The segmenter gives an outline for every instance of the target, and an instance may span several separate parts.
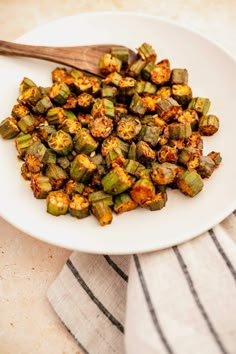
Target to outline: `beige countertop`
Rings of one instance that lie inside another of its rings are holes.
[[[46,291],[60,270],[69,255],[70,251],[52,246],[37,240],[17,230],[0,218],[0,354],[79,354],[79,350],[73,339],[61,323],[51,308],[46,298]],[[46,0],[0,0],[0,27],[1,39],[12,40],[39,25],[64,16],[72,15],[79,12],[112,10],[117,11],[134,11],[161,16],[182,24],[196,29],[219,43],[236,57],[236,0],[181,0],[73,0],[56,0],[50,2]]]

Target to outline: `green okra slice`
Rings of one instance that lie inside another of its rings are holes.
[[[97,168],[96,164],[93,162],[91,158],[84,154],[78,154],[71,163],[70,168],[70,177],[75,181],[84,183],[88,181],[96,170]]]
[[[37,85],[30,79],[26,77],[24,77],[21,82],[19,88],[20,93],[22,93],[31,87],[36,87]]]
[[[146,176],[142,176],[139,180],[135,182],[131,190],[130,194],[132,198],[137,204],[141,206],[145,206],[154,198],[155,194],[155,188],[152,181]]]
[[[206,156],[210,156],[214,162],[215,163],[215,167],[218,167],[220,164],[222,160],[221,154],[218,152],[212,151]]]
[[[99,69],[102,75],[106,76],[107,75],[110,73],[115,72],[120,72],[121,70],[122,65],[122,61],[118,58],[109,53],[107,53],[102,56],[99,62]]]
[[[88,155],[89,155],[94,151],[97,149],[98,145],[99,145],[97,141],[93,138],[88,129],[84,128],[81,128],[77,133],[73,139],[74,147],[77,153],[82,153]]]
[[[25,105],[19,103],[19,104],[14,105],[11,112],[13,118],[14,118],[18,120],[25,116],[29,115],[30,111],[28,107]]]
[[[138,117],[136,116],[130,115],[128,115],[124,117],[120,119],[120,120],[117,124],[117,136],[125,141],[130,141],[136,137],[140,132],[142,126],[140,121]]]
[[[50,108],[47,112],[46,118],[49,124],[52,125],[61,125],[64,121],[66,118],[66,114],[65,110],[61,107],[52,107],[54,108]]]
[[[171,184],[175,179],[177,173],[178,167],[174,164],[167,162],[165,162],[152,169],[151,174],[151,178],[155,185],[164,185]]]
[[[173,68],[171,72],[171,76],[170,81],[172,85],[177,84],[182,84],[187,85],[188,83],[188,73],[187,69],[181,68]]]
[[[136,157],[139,162],[144,164],[149,163],[154,161],[156,157],[155,151],[149,146],[149,144],[144,141],[139,141],[136,145]]]
[[[102,202],[108,205],[108,206],[112,206],[114,204],[113,201],[112,196],[109,194],[108,194],[101,190],[97,191],[96,191],[89,194],[88,199],[90,203],[90,204],[94,205],[93,204],[98,202]]]
[[[143,60],[149,62],[155,62],[157,58],[157,55],[153,47],[148,43],[144,42],[137,50],[138,52],[138,56]]]
[[[67,181],[64,187],[64,190],[66,194],[70,197],[74,194],[79,193],[77,194],[82,194],[83,191],[85,186],[84,185],[83,183],[79,183],[71,179],[72,180]]]
[[[100,117],[93,120],[89,123],[89,128],[91,135],[95,138],[107,138],[111,133],[113,129],[113,120],[105,116],[102,117]]]
[[[48,193],[47,198],[47,212],[55,216],[58,216],[67,214],[69,208],[70,200],[66,193],[65,193],[62,191],[52,191]]]
[[[177,121],[181,123],[190,123],[192,131],[197,131],[198,129],[199,118],[197,113],[195,110],[185,109],[187,110],[180,111],[177,115]]]
[[[1,135],[3,139],[11,139],[15,137],[19,134],[20,130],[17,123],[16,119],[15,119],[11,117],[7,117],[9,118],[5,118],[0,124],[0,135]]]
[[[31,134],[18,134],[20,135],[16,137],[15,141],[15,145],[20,157],[24,157],[25,154],[30,145],[34,142],[33,141]]]
[[[54,83],[59,82],[63,82],[65,79],[69,74],[66,68],[62,67],[56,67],[51,73],[52,82]]]
[[[128,193],[125,192],[115,196],[114,205],[114,210],[116,214],[120,214],[124,212],[130,211],[135,209],[138,205],[130,196]]]
[[[189,123],[172,123],[168,125],[168,130],[169,138],[172,139],[183,139],[188,138],[190,137],[192,133],[191,124]]]
[[[160,85],[164,85],[169,81],[171,73],[170,65],[168,60],[166,59],[165,59],[160,62],[156,64],[154,68],[152,69],[151,74],[150,80],[155,84]]]
[[[156,93],[157,89],[157,85],[154,84],[148,81],[146,81],[144,87],[143,94],[146,95],[154,95]]]
[[[111,84],[117,87],[119,87],[119,84],[122,78],[122,75],[116,72],[113,72],[108,75],[107,75],[105,79],[103,79],[103,83],[107,85],[110,85]]]
[[[106,164],[108,168],[113,167],[117,166],[115,165],[123,166],[125,162],[125,159],[122,153],[121,149],[115,148],[117,149],[110,150],[107,154],[105,158],[106,160]]]
[[[129,147],[128,154],[128,159],[135,160],[136,160],[136,144],[133,142],[132,141]]]
[[[115,86],[111,86],[107,85],[104,84],[101,89],[101,96],[102,98],[106,98],[110,100],[114,103],[116,101],[116,97],[118,93],[118,91],[116,87]]]
[[[105,226],[111,223],[113,218],[112,211],[110,207],[105,203],[101,201],[102,202],[97,202],[93,204],[91,209],[92,213],[97,219],[99,223],[101,226]]]
[[[161,163],[168,162],[172,163],[176,163],[178,160],[178,151],[176,147],[172,147],[167,145],[164,145],[159,149],[157,153],[158,161]]]
[[[59,156],[61,157],[57,157],[56,162],[59,166],[65,170],[68,170],[70,166],[70,161],[67,156]]]
[[[146,80],[150,80],[151,76],[151,73],[155,66],[155,63],[151,61],[147,63],[146,64],[142,70],[141,73],[143,79]]]
[[[33,108],[34,112],[39,114],[43,114],[47,112],[49,109],[53,107],[53,105],[49,97],[47,96],[45,96],[39,100]]]
[[[115,47],[111,47],[111,55],[114,57],[118,58],[122,63],[122,67],[125,68],[128,66],[129,54],[128,48],[119,46]]]
[[[197,169],[198,174],[203,178],[208,178],[211,176],[215,169],[215,163],[211,157],[209,156],[201,156],[200,158],[200,162]]]
[[[48,163],[47,166],[45,173],[45,174],[49,179],[53,190],[58,190],[63,187],[66,182],[68,179],[68,175],[66,172],[66,171],[56,164],[52,163]]]
[[[79,122],[80,122],[82,127],[88,127],[89,124],[94,118],[91,114],[79,112],[77,118]]]
[[[202,115],[206,115],[208,113],[211,103],[209,99],[208,98],[196,97],[195,98],[191,98],[193,99],[189,102],[188,108],[190,109],[194,109],[198,114],[200,118]]]
[[[142,58],[138,58],[137,60],[132,63],[129,67],[127,71],[127,75],[134,78],[137,78],[146,65],[146,61],[141,59]]]
[[[36,141],[35,140],[28,148],[25,155],[25,162],[29,171],[33,173],[38,173],[42,170],[44,166],[47,161],[48,155],[48,150],[45,145],[40,142]]]
[[[190,147],[195,148],[201,150],[203,149],[203,141],[202,137],[198,131],[196,132],[194,131],[190,137],[186,139],[185,138],[185,143],[186,147]]]
[[[74,194],[72,197],[72,199],[69,205],[69,211],[70,215],[79,219],[81,219],[89,216],[90,214],[89,202],[87,198],[83,196],[78,194]]]
[[[132,98],[131,101],[129,108],[131,112],[138,115],[139,116],[143,116],[145,113],[147,109],[147,106],[144,100],[136,93],[135,93]]]
[[[192,97],[192,91],[191,87],[185,84],[176,84],[172,85],[172,96],[179,104],[183,106],[187,106],[190,101],[191,101]]]
[[[203,186],[203,182],[201,176],[194,170],[190,170],[192,171],[185,170],[177,179],[177,186],[180,191],[184,194],[190,197],[194,197],[195,196],[202,190]]]
[[[178,162],[186,166],[188,170],[190,170],[198,168],[200,164],[201,152],[202,151],[195,148],[187,147],[185,147],[181,149],[178,155]]]
[[[106,156],[109,151],[116,150],[116,149],[121,150],[122,154],[125,156],[127,156],[129,149],[129,145],[128,143],[123,141],[117,137],[112,135],[103,140],[103,141],[101,145],[101,152],[103,156]]]
[[[50,135],[56,132],[56,130],[54,126],[52,125],[42,125],[38,127],[37,131],[41,140],[45,142],[47,142],[49,138]]]
[[[131,178],[126,171],[126,170],[119,166],[116,166],[102,178],[101,182],[103,187],[104,191],[109,194],[114,195],[120,194],[128,189],[132,186],[132,180]]]
[[[18,102],[22,104],[31,106],[35,106],[37,102],[41,99],[42,96],[39,87],[35,86],[32,86],[22,92],[18,98]]]
[[[77,99],[77,103],[79,110],[83,111],[84,112],[89,112],[91,110],[94,100],[93,96],[91,94],[84,92],[79,95]]]
[[[135,92],[136,84],[136,80],[133,78],[127,76],[122,78],[119,83],[119,91],[121,96],[132,96]]]
[[[29,133],[33,132],[35,128],[38,124],[38,120],[31,114],[30,114],[21,118],[18,122],[18,126],[22,132],[26,134]]]
[[[66,118],[63,122],[63,123],[60,127],[60,129],[67,133],[69,133],[71,135],[76,135],[81,128],[82,127],[81,123],[76,119],[78,118]]]
[[[163,86],[159,88],[156,92],[156,96],[161,100],[163,100],[171,97],[171,95],[172,91],[170,86]]]
[[[145,166],[138,162],[138,161],[131,159],[127,159],[124,165],[125,170],[131,175],[136,176],[134,177],[139,177],[140,175],[140,171],[145,169]]]
[[[33,192],[35,198],[40,199],[45,199],[50,191],[52,190],[52,186],[48,177],[38,174],[32,174],[31,177],[31,183],[30,185]]]
[[[150,202],[147,206],[152,211],[160,210],[164,207],[165,207],[167,200],[167,193],[165,192],[158,192]]]
[[[161,130],[159,127],[154,126],[142,125],[142,127],[138,137],[139,140],[142,140],[149,144],[153,147],[155,147],[158,143]]]
[[[71,93],[70,88],[63,82],[56,82],[51,88],[49,94],[49,96],[52,100],[54,102],[57,104],[61,105],[65,104]]]
[[[114,105],[112,101],[106,98],[101,98],[103,99],[97,98],[94,103],[92,107],[91,113],[94,118],[99,118],[105,116],[112,118],[114,117]]]
[[[181,109],[181,107],[177,101],[170,97],[170,98],[163,99],[157,102],[156,105],[156,111],[160,118],[162,118],[164,121],[169,122],[170,120],[175,118],[177,114]]]
[[[203,115],[200,119],[199,122],[199,126],[198,128],[199,132],[201,135],[210,136],[214,134],[218,131],[219,127],[219,119],[217,116],[213,115],[206,115],[208,116]]]
[[[59,130],[52,134],[51,134],[48,140],[48,144],[51,149],[60,155],[67,155],[72,151],[73,147],[73,142],[71,136],[67,133],[62,130]]]

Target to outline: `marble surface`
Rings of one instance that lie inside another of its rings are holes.
[[[71,251],[52,246],[34,239],[16,229],[0,218],[0,354],[79,354],[80,352],[75,342],[56,316],[46,299],[46,291],[61,269]],[[174,0],[82,0],[57,0],[49,2],[45,0],[24,0],[24,2],[17,0],[0,0],[0,27],[1,39],[12,40],[39,25],[61,17],[81,12],[110,10],[115,11],[133,11],[155,15],[170,19],[185,26],[189,26],[201,32],[219,43],[236,57],[236,0]]]

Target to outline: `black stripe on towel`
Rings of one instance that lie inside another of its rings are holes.
[[[189,272],[186,264],[177,246],[174,246],[173,249],[187,282],[191,293],[198,308],[208,327],[208,328],[219,348],[223,354],[227,354],[227,352],[216,331],[213,326],[207,313],[202,303],[196,290],[192,279]]]
[[[115,270],[117,274],[127,282],[128,282],[128,277],[122,270],[108,255],[104,255],[104,257],[108,264]]]
[[[68,327],[65,325],[64,321],[62,321],[61,317],[60,319],[62,323],[63,323],[67,330],[77,343],[83,351],[84,353],[85,354],[90,354],[78,340]]]
[[[80,275],[78,271],[73,264],[69,258],[66,263],[68,267],[77,280],[81,286],[85,291],[92,301],[96,304],[99,309],[121,333],[124,333],[124,328],[122,324],[109,312],[94,294],[85,282]]]
[[[157,316],[157,314],[154,308],[147,285],[138,256],[137,255],[133,255],[136,268],[139,278],[143,292],[145,297],[149,312],[150,312],[151,318],[154,324],[155,328],[159,335],[162,342],[168,353],[168,354],[172,354],[174,353],[164,334]]]
[[[211,229],[208,231],[210,235],[212,240],[216,247],[218,251],[224,260],[235,281],[236,283],[236,272],[230,260],[226,254],[220,243],[215,234],[213,230]]]

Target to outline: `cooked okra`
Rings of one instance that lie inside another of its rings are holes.
[[[103,56],[98,64],[103,79],[90,75],[78,70],[57,67],[51,72],[52,85],[48,87],[39,86],[29,78],[24,77],[19,86],[19,95],[10,116],[0,122],[0,134],[3,139],[14,139],[18,157],[22,162],[20,174],[29,184],[36,199],[46,199],[46,209],[49,214],[57,216],[68,214],[80,220],[93,214],[101,226],[111,224],[114,213],[119,214],[130,211],[138,207],[146,208],[152,211],[160,210],[167,205],[168,188],[174,188],[192,198],[203,189],[203,180],[210,177],[223,160],[219,152],[212,151],[205,156],[203,154],[203,139],[216,133],[219,128],[219,119],[216,115],[209,113],[211,103],[209,98],[194,96],[189,81],[189,74],[187,68],[172,68],[168,59],[157,61],[157,55],[153,47],[148,43],[143,43],[137,50],[137,57],[130,63],[128,49],[117,46]]]

